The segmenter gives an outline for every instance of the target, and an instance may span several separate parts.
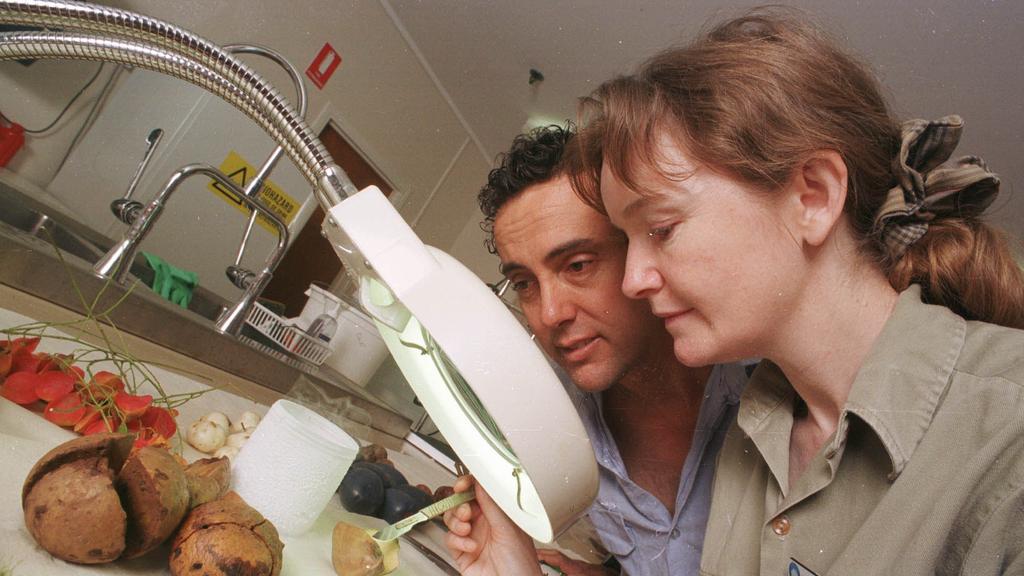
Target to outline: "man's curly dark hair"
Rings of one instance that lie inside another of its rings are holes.
[[[494,237],[494,220],[501,207],[528,187],[550,181],[564,173],[563,155],[575,132],[572,122],[563,127],[558,125],[541,126],[516,137],[508,151],[498,156],[498,166],[490,171],[487,184],[478,192],[478,203],[485,217],[479,226],[488,234],[484,244],[492,255],[497,253]]]

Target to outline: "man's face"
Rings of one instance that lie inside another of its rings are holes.
[[[503,273],[509,278],[530,327],[543,349],[568,372],[578,387],[590,391],[603,390],[616,382],[656,347],[655,340],[666,335],[660,321],[652,315],[646,301],[629,299],[621,292],[626,252],[625,238],[605,217],[582,202],[573,191],[566,177],[527,188],[499,209],[495,219],[494,234]]]

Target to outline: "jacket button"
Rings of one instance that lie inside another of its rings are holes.
[[[780,516],[773,520],[771,524],[773,532],[779,536],[786,536],[790,532],[791,526],[789,519],[785,516]]]

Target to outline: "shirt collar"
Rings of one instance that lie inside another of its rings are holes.
[[[964,344],[966,335],[966,321],[945,307],[922,303],[920,286],[912,285],[900,295],[895,308],[854,381],[841,420],[845,421],[848,413],[855,414],[875,432],[888,452],[893,466],[891,478],[895,478],[901,473],[929,427],[948,385]],[[844,440],[845,435],[836,434],[834,449]]]
[[[920,286],[913,285],[900,294],[895,308],[854,380],[829,451],[834,454],[845,443],[849,414],[855,414],[877,435],[891,459],[893,479],[901,473],[927,430],[945,391],[965,341],[966,322],[947,308],[921,303]],[[788,439],[792,423],[793,389],[780,369],[766,360],[758,367],[741,397],[738,425],[755,443],[774,474],[786,484],[788,457],[788,442],[777,442],[777,437],[784,432]]]
[[[788,486],[789,438],[792,422],[792,409],[795,392],[778,366],[768,360],[763,360],[754,371],[740,397],[740,405],[737,415],[737,425],[754,443],[771,472],[777,480],[781,490],[786,491]]]
[[[728,405],[736,405],[739,401],[748,379],[744,364],[739,362],[719,365],[715,366],[721,372],[720,384],[716,387],[716,391],[722,395],[723,402]]]
[[[617,455],[617,448],[603,420],[601,392],[586,392],[576,387],[563,369],[552,364],[570,398],[577,409],[590,437],[591,442],[600,465],[614,470],[613,462],[621,460]],[[747,381],[747,377],[742,364],[738,363],[715,365],[708,377],[699,414],[697,427],[701,429],[712,429],[721,414],[727,407],[736,405],[740,400],[741,393]],[[624,465],[618,472],[625,476]]]

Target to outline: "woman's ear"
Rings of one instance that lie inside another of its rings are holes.
[[[820,246],[828,237],[842,214],[847,192],[847,166],[839,153],[833,150],[821,150],[810,156],[795,169],[788,190],[790,197],[789,205],[795,209],[791,212],[793,231],[798,232],[803,242],[813,246]]]

